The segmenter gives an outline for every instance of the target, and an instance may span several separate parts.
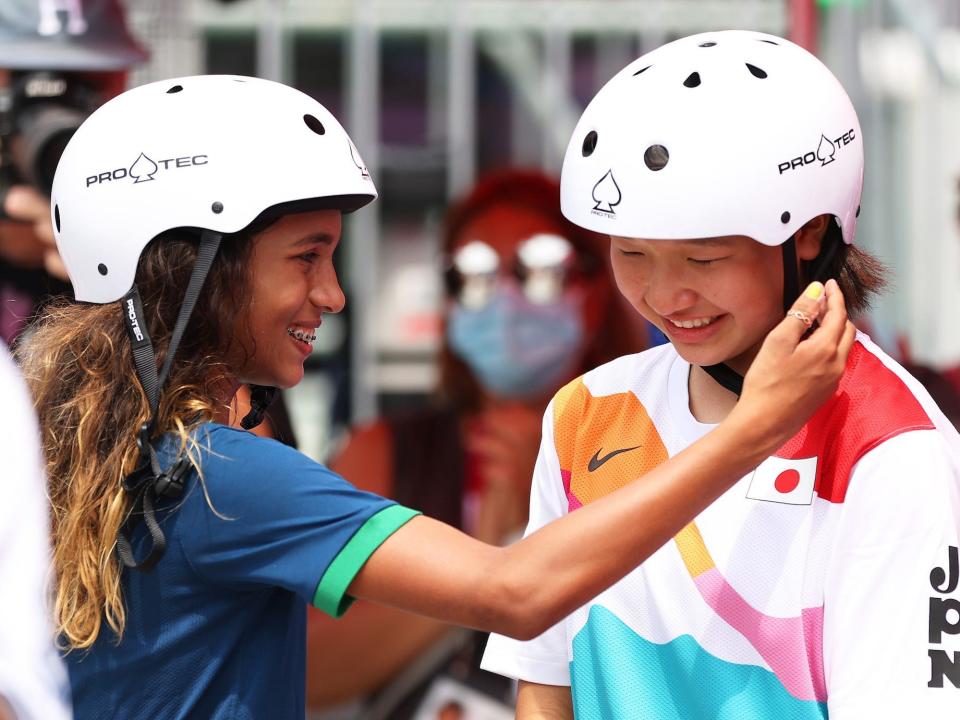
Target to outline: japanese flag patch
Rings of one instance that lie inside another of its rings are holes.
[[[755,500],[795,505],[812,505],[816,477],[817,457],[793,459],[770,457],[757,467],[753,474],[746,497]]]

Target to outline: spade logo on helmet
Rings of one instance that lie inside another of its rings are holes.
[[[834,157],[836,152],[836,144],[822,134],[816,155],[821,162],[821,166],[823,166],[834,161]]]
[[[810,165],[820,160],[820,168],[834,162],[836,153],[843,147],[850,144],[857,137],[852,127],[849,131],[832,140],[822,133],[817,149],[808,151],[796,157],[778,164],[778,174],[782,175],[786,172]]]
[[[163,159],[155,161],[144,153],[142,151],[129,168],[121,167],[91,175],[86,177],[86,187],[127,179],[132,179],[134,185],[158,179],[154,177],[161,169],[165,171],[207,165],[209,161],[207,154],[188,155]]]
[[[351,159],[361,172],[362,177],[366,179],[370,179],[369,173],[358,152],[348,137],[348,146],[350,151]]]
[[[138,158],[129,169],[129,174],[134,180],[135,184],[148,181],[152,181],[159,167],[153,160],[141,152]]]
[[[592,198],[596,204],[594,206],[591,211],[592,214],[609,217],[615,215],[614,207],[620,204],[622,197],[620,189],[612,173],[612,168],[594,185],[592,192]]]

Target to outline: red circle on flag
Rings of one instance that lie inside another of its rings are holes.
[[[800,473],[795,469],[787,469],[780,473],[776,478],[774,482],[774,486],[777,491],[784,494],[788,494],[796,489],[800,482]]]

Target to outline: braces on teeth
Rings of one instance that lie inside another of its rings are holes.
[[[311,343],[316,340],[316,336],[317,335],[300,330],[295,330],[289,327],[287,331],[289,335],[302,342]]]

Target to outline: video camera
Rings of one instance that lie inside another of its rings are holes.
[[[0,201],[13,184],[30,184],[49,197],[57,163],[69,139],[86,117],[105,100],[104,84],[106,76],[122,72],[146,58],[146,53],[128,31],[123,6],[119,0],[88,0],[68,3],[51,0],[24,3],[11,0],[0,0],[0,71],[7,82],[0,82]]]
[[[100,95],[95,87],[74,75],[48,71],[13,72],[9,87],[0,88],[0,194],[13,184],[31,184],[49,197],[56,166],[69,139],[84,120],[100,104]]]

